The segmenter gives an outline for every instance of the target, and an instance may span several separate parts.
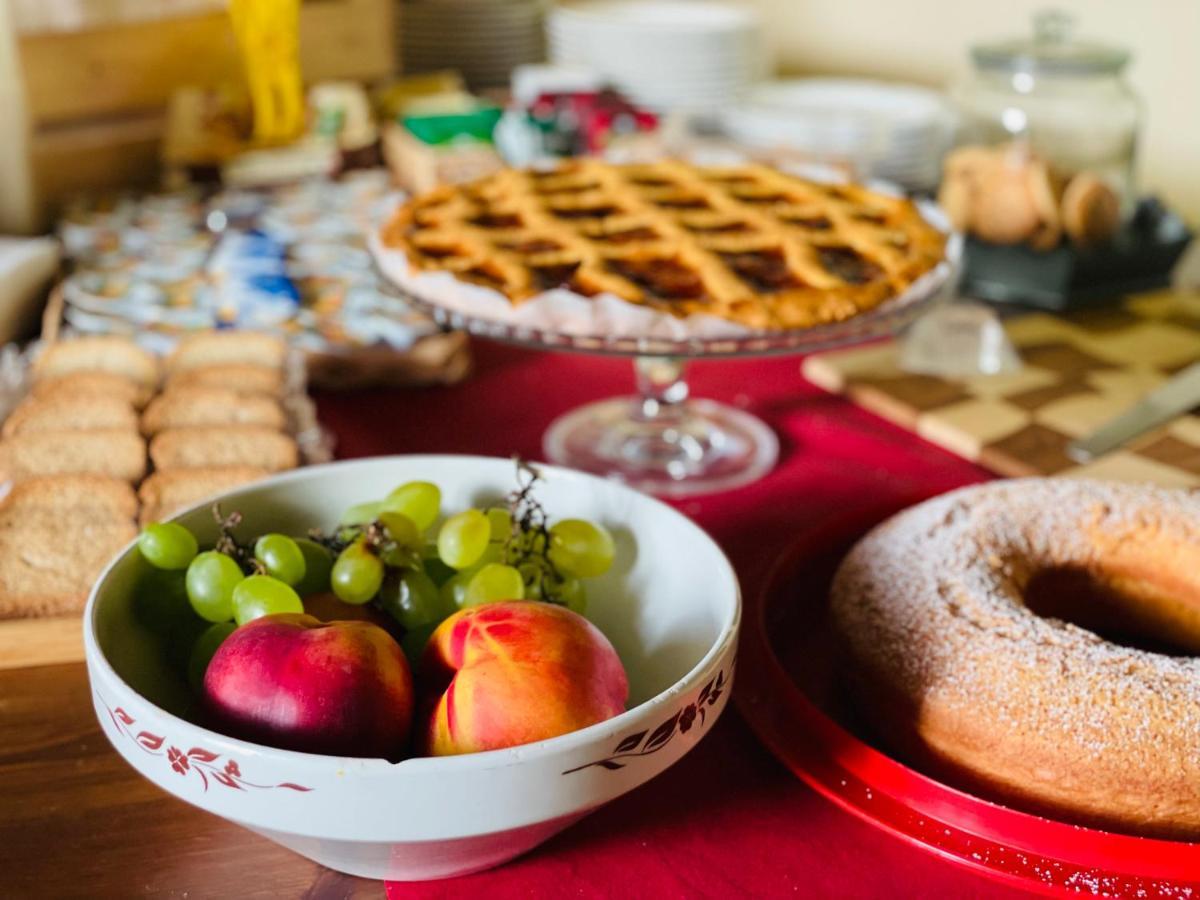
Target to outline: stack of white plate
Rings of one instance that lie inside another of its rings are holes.
[[[514,67],[544,60],[544,3],[540,0],[407,0],[400,5],[398,21],[401,64],[404,72],[412,74],[447,69],[459,70],[470,88],[506,86]]]
[[[721,123],[729,138],[758,149],[788,148],[810,155],[817,161],[850,164],[859,176],[888,180],[911,190],[929,190],[939,181],[941,160],[953,139],[954,119],[942,94],[925,88],[861,80],[805,79],[759,84],[749,95],[745,103],[721,113]]]
[[[588,2],[568,2],[552,10],[546,22],[550,57],[557,64],[589,69],[603,76],[632,100],[651,109],[714,112],[740,100],[768,69],[758,18],[750,9],[706,0],[592,0]]]

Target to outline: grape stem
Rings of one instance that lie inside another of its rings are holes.
[[[239,543],[233,535],[233,531],[243,520],[242,513],[235,511],[224,517],[219,504],[213,504],[212,511],[219,530],[219,536],[214,546],[215,550],[232,558],[248,574],[266,574],[265,566],[256,559],[251,548]]]
[[[565,579],[549,558],[551,539],[545,509],[534,495],[534,491],[543,478],[539,470],[518,456],[514,456],[518,486],[507,498],[512,522],[510,534],[504,545],[506,561],[519,570],[523,567],[533,571],[526,582],[531,594],[547,602],[566,605],[556,594]]]
[[[362,526],[346,526],[334,534],[327,534],[317,528],[311,528],[308,532],[308,537],[315,542],[326,548],[335,558],[344,550],[354,542],[362,532]],[[344,539],[341,535],[351,534],[350,539]]]
[[[422,568],[420,555],[415,551],[401,546],[393,540],[382,523],[377,520],[364,525],[344,526],[336,534],[328,535],[317,529],[310,529],[308,535],[310,539],[328,549],[334,558],[340,555],[345,549],[361,540],[369,551],[384,559],[385,563],[391,567],[418,570]],[[399,558],[400,562],[393,562]]]

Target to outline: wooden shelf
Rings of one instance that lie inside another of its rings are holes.
[[[47,31],[19,36],[17,48],[24,82],[25,132],[30,135],[24,178],[35,186],[36,211],[21,230],[34,230],[49,223],[48,215],[66,198],[81,191],[156,182],[165,109],[173,92],[184,85],[207,87],[243,81],[242,67],[231,25],[223,9],[213,11],[128,23],[119,22],[75,31]],[[395,71],[393,0],[312,0],[301,5],[301,66],[307,83],[341,79],[367,81],[380,79]]]

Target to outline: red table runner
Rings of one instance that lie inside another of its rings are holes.
[[[486,873],[432,883],[389,885],[390,897],[598,897],[1007,897],[1015,893],[957,868],[855,819],[812,792],[760,747],[732,705],[714,729],[686,758],[653,781],[616,801],[523,858]],[[741,406],[770,423],[781,439],[781,459],[774,473],[750,487],[675,503],[713,535],[734,562],[746,594],[757,591],[771,564],[786,550],[796,527],[871,501],[934,494],[989,477],[981,470],[806,384],[795,357],[694,364],[689,374],[693,393]],[[626,360],[524,351],[476,342],[478,372],[465,385],[404,393],[383,390],[318,396],[320,418],[337,436],[339,458],[393,453],[450,452],[541,458],[541,436],[553,418],[581,404],[632,390],[632,368]]]

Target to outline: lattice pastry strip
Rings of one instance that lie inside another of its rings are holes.
[[[678,315],[704,312],[763,329],[801,327],[848,318],[901,292],[944,257],[944,235],[923,220],[911,202],[853,185],[822,185],[760,166],[706,169],[678,162],[617,166],[593,160],[577,160],[546,172],[506,170],[467,186],[440,188],[401,207],[383,230],[385,244],[404,250],[415,267],[447,271],[498,290],[516,304],[558,286],[586,296],[608,293]]]

